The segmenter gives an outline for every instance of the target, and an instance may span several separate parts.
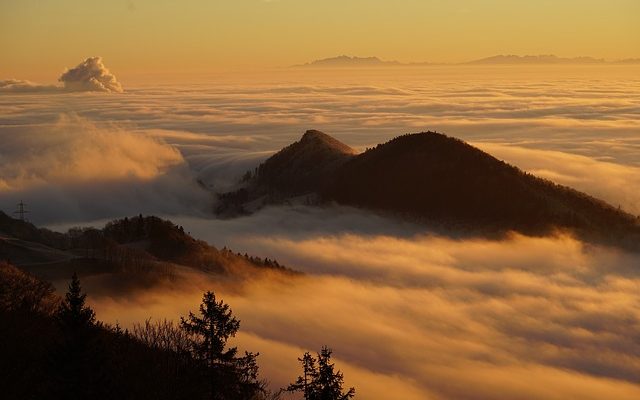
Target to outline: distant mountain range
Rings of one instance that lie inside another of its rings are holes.
[[[384,61],[377,57],[362,57],[341,55],[343,56],[340,56],[316,60],[310,63],[305,64],[300,66],[329,67],[359,66],[397,66],[402,64],[396,61]]]
[[[560,57],[553,55],[527,55],[523,56],[513,55],[497,55],[495,56],[489,57],[471,61],[463,64],[502,64],[506,65],[513,64],[589,64],[640,64],[640,58],[634,58],[611,61],[608,61],[604,59],[585,56],[569,58]]]
[[[603,59],[599,59],[591,57],[586,57],[564,58],[553,55],[528,55],[524,56],[512,55],[497,55],[495,56],[480,59],[469,62],[466,64],[602,64],[607,62]]]
[[[403,135],[359,154],[347,145],[319,131],[309,130],[299,140],[269,158],[247,177],[244,188],[220,196],[218,214],[229,216],[252,212],[267,204],[298,203],[312,205],[336,203],[393,215],[452,231],[488,234],[511,231],[537,235],[559,230],[570,230],[584,238],[632,247],[640,243],[640,221],[635,217],[598,199],[570,188],[536,177],[502,161],[460,140],[434,132]]]
[[[297,65],[293,67],[332,68],[387,67],[410,66],[439,65],[555,65],[568,65],[625,64],[640,64],[640,58],[632,58],[612,61],[608,61],[604,59],[585,56],[581,57],[566,58],[553,55],[527,55],[523,56],[515,55],[497,55],[471,61],[451,64],[422,62],[414,63],[403,63],[396,61],[386,61],[376,57],[362,57],[342,55],[340,56],[316,60],[302,65]]]

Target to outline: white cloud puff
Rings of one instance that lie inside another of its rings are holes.
[[[67,69],[58,79],[64,86],[46,85],[33,82],[27,80],[13,79],[0,80],[0,93],[54,93],[77,92],[98,92],[121,93],[124,91],[121,84],[116,78],[104,65],[101,57],[89,57],[75,67]]]
[[[67,70],[59,77],[59,81],[63,83],[66,90],[71,91],[90,91],[113,92],[123,92],[122,86],[104,65],[101,57],[91,57],[86,59],[75,67]]]

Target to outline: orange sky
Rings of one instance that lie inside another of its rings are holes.
[[[342,54],[380,57],[384,59],[406,61],[458,62],[498,54],[554,54],[567,57],[586,55],[611,59],[640,57],[640,2],[636,0],[457,0],[453,1],[437,0],[188,0],[182,1],[120,0],[108,2],[69,0],[50,1],[8,0],[0,3],[0,79],[13,78],[55,80],[61,71],[89,56],[102,55],[107,66],[120,74],[234,70],[284,66]]]

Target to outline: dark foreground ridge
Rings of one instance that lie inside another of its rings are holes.
[[[399,216],[416,221],[466,232],[493,233],[512,231],[541,236],[556,230],[569,230],[585,239],[613,243],[633,248],[640,237],[640,225],[638,218],[589,195],[532,175],[502,161],[458,139],[434,132],[402,135],[357,155],[347,146],[324,134],[313,134],[320,138],[313,148],[301,145],[307,142],[308,131],[302,139],[277,153],[262,164],[243,190],[221,196],[221,204],[218,209],[221,213],[253,211],[259,205],[304,199],[306,204],[324,204],[332,202]]]
[[[189,268],[212,274],[231,274],[262,270],[271,270],[286,273],[293,272],[272,259],[236,253],[225,247],[219,249],[201,240],[195,239],[180,226],[154,216],[139,216],[111,221],[102,228],[73,228],[65,233],[54,232],[21,220],[12,218],[0,211],[0,261],[7,261],[46,280],[66,279],[75,271],[84,276],[108,273],[118,276],[130,286],[137,282],[145,284],[158,279],[172,279],[177,268]]]
[[[303,354],[303,375],[285,388],[269,390],[267,381],[261,377],[257,361],[260,354],[246,351],[242,354],[227,342],[240,330],[240,323],[229,306],[212,291],[205,292],[198,310],[181,317],[177,323],[172,320],[144,320],[124,329],[119,326],[103,323],[89,305],[78,276],[74,273],[64,298],[56,294],[53,285],[0,260],[0,362],[2,398],[8,400],[38,399],[83,400],[119,399],[280,400],[282,392],[297,392],[312,393],[314,399],[343,400],[355,396],[355,388],[343,389],[343,376],[331,359],[332,351],[324,346],[316,359],[308,353]]]
[[[280,400],[285,392],[302,392],[313,398],[333,400],[354,398],[355,388],[343,388],[343,376],[331,359],[332,351],[325,346],[314,356],[305,352],[302,377],[296,378],[287,388],[269,388],[269,383],[259,374],[258,353],[240,351],[226,342],[240,330],[240,321],[234,315],[231,308],[211,290],[206,291],[197,310],[179,317],[179,321],[146,319],[130,325],[125,329],[102,322],[86,301],[87,296],[80,284],[79,274],[88,281],[97,279],[90,294],[117,298],[120,292],[154,288],[159,291],[172,290],[172,273],[192,269],[206,272],[211,286],[240,282],[257,276],[295,279],[296,274],[273,260],[234,253],[226,248],[220,250],[185,233],[182,227],[154,216],[125,218],[112,221],[103,228],[74,228],[65,233],[49,231],[22,220],[13,219],[0,211],[0,378],[3,400],[54,399],[76,400],[125,399]],[[64,297],[58,296],[51,281],[72,278]],[[183,280],[181,284],[191,284],[192,280]]]

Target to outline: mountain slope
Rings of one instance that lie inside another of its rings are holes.
[[[38,264],[47,264],[67,261],[75,257],[75,255],[66,251],[53,248],[41,243],[23,240],[11,237],[4,236],[0,236],[0,259],[8,260],[15,264],[21,265]]]
[[[103,229],[87,228],[73,228],[67,233],[52,232],[29,223],[11,218],[0,212],[0,260],[9,260],[15,265],[40,277],[50,280],[67,278],[75,271],[85,276],[102,273],[124,273],[148,281],[154,277],[171,276],[175,267],[181,266],[207,272],[231,274],[249,271],[256,268],[292,272],[274,260],[235,253],[226,248],[219,249],[203,241],[195,239],[171,222],[154,216],[125,218],[109,222]]]
[[[525,233],[543,233],[555,228],[575,229],[582,232],[616,236],[625,233],[640,233],[640,228],[635,218],[599,200],[580,192],[531,175],[459,140],[438,133],[429,132],[399,137],[364,153],[347,163],[335,174],[330,187],[322,192],[324,198],[348,205],[409,215],[428,221],[446,222],[473,228],[519,231]]]
[[[583,193],[528,174],[460,140],[433,132],[403,135],[356,156],[348,146],[329,141],[328,135],[308,131],[302,139],[273,156],[262,164],[238,200],[252,201],[261,193],[269,193],[272,201],[312,193],[316,196],[316,203],[331,202],[392,214],[461,231],[488,233],[516,231],[528,234],[544,234],[556,229],[570,229],[584,237],[634,246],[640,236],[640,226],[637,218]],[[310,141],[308,135],[316,138]]]
[[[38,228],[29,222],[18,219],[15,219],[0,210],[0,236],[10,237],[27,241],[37,242],[41,244],[53,247],[63,247],[66,242],[66,238],[64,234],[56,232],[43,228]]]
[[[356,154],[355,150],[326,134],[315,130],[308,130],[301,139],[280,151],[260,165],[258,169],[257,178],[254,182],[258,187],[291,195],[317,190],[327,184],[327,180],[338,168]]]
[[[315,130],[307,130],[299,141],[295,142],[279,151],[264,162],[258,167],[253,175],[247,171],[246,187],[236,191],[220,194],[216,214],[224,216],[233,216],[246,213],[267,204],[279,203],[283,201],[288,201],[294,197],[322,191],[328,184],[335,172],[345,163],[356,155],[356,151],[350,147],[325,133]]]

